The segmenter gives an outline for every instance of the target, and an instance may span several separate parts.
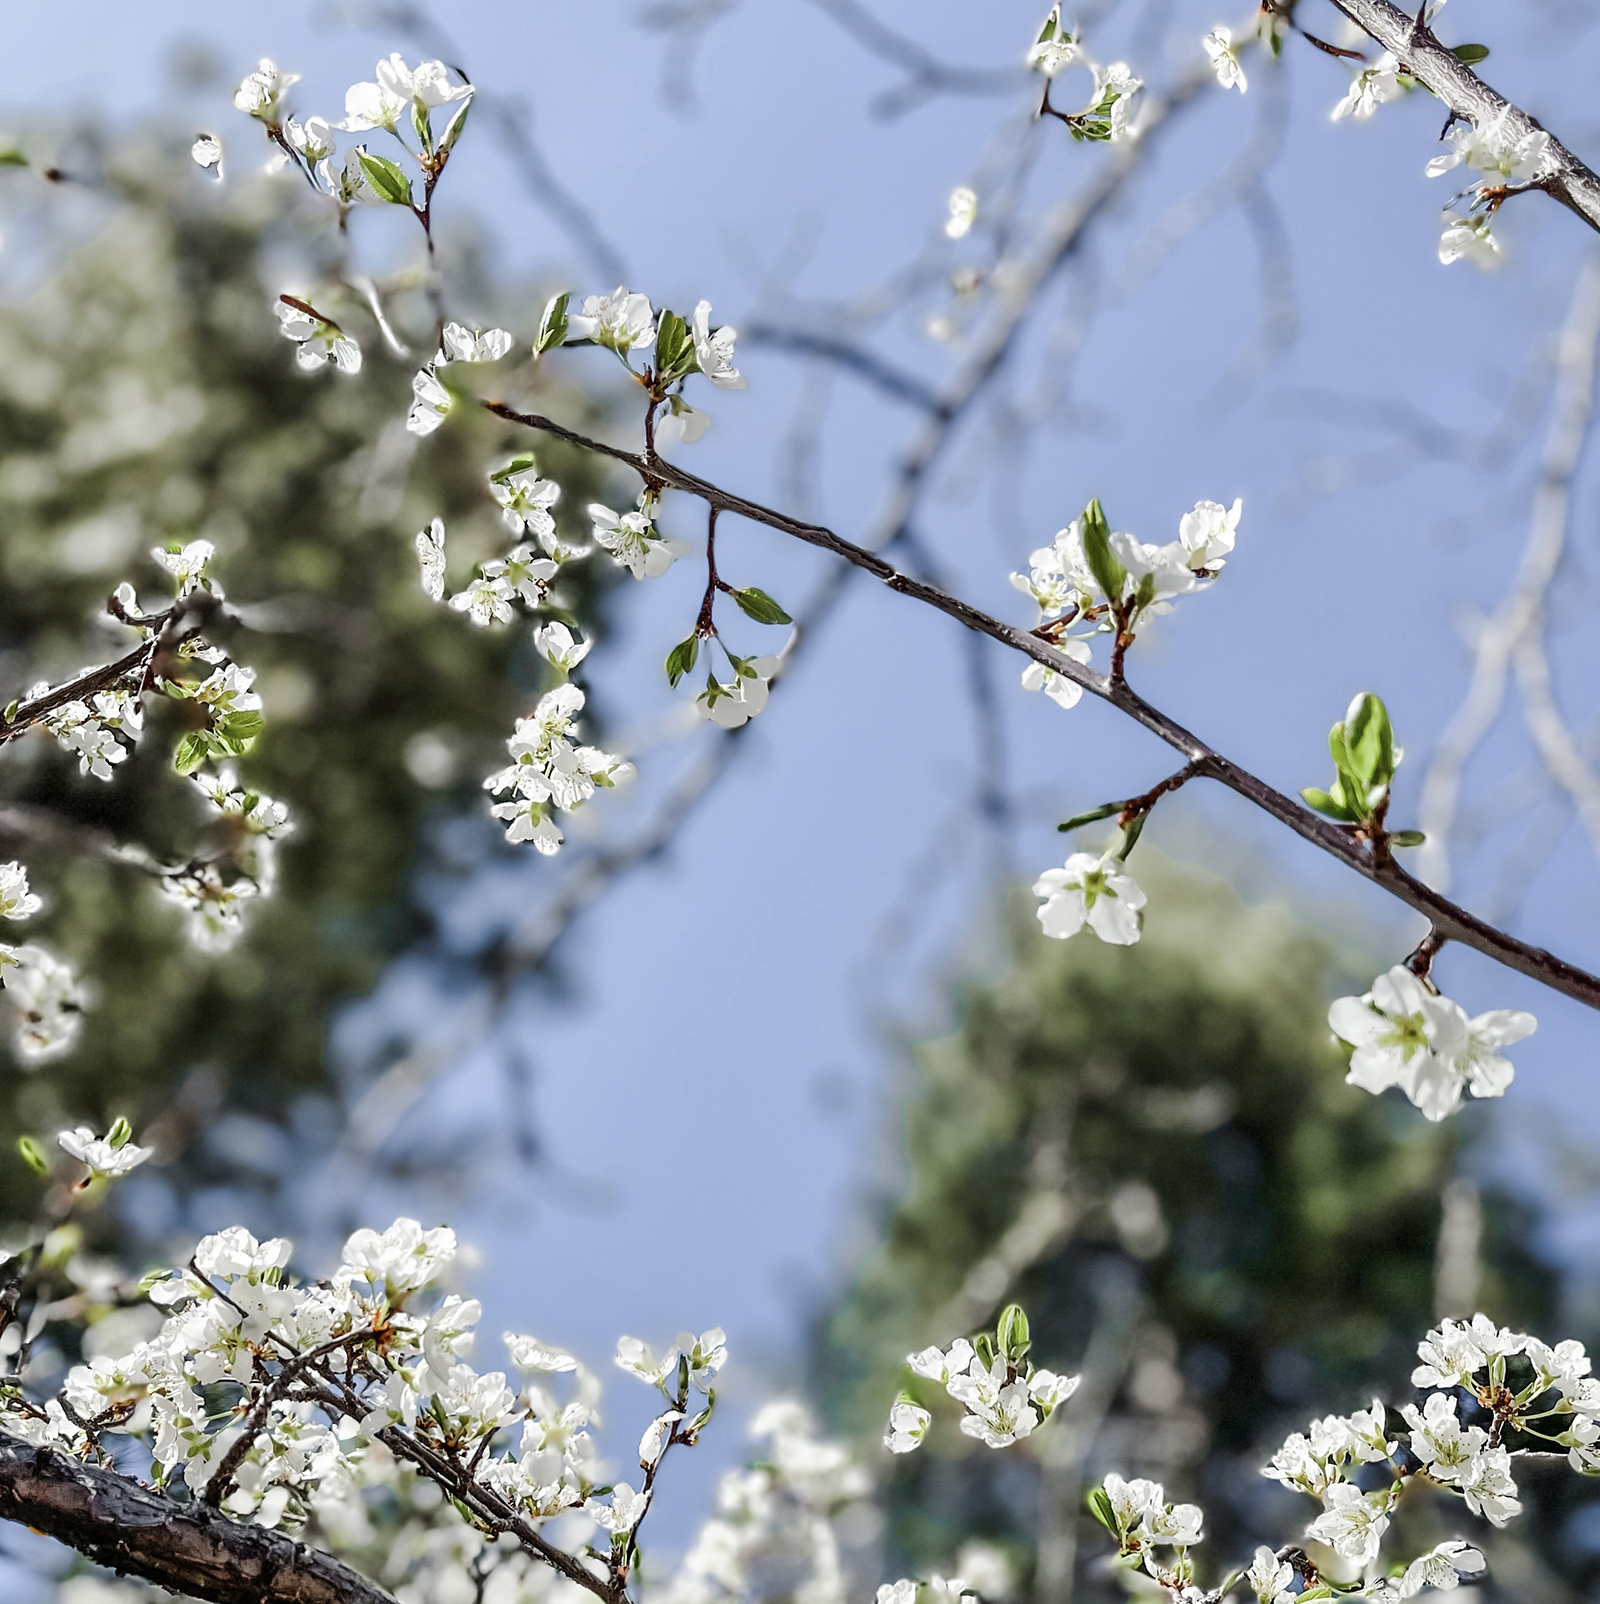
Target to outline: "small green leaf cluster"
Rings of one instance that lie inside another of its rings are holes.
[[[1403,757],[1403,750],[1395,744],[1391,722],[1385,704],[1373,693],[1360,693],[1352,700],[1344,718],[1330,729],[1329,746],[1337,774],[1329,791],[1314,787],[1303,788],[1301,795],[1311,808],[1339,822],[1370,827],[1380,826],[1388,801],[1393,777]],[[1387,837],[1396,846],[1420,845],[1424,838],[1418,831],[1402,831]]]

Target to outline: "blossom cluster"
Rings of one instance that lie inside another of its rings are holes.
[[[1448,204],[1442,214],[1443,227],[1438,255],[1444,265],[1466,257],[1480,266],[1493,266],[1501,250],[1492,228],[1493,217],[1508,192],[1536,184],[1547,174],[1550,158],[1550,134],[1539,128],[1520,128],[1509,107],[1480,123],[1454,122],[1445,136],[1449,150],[1427,163],[1427,176],[1440,176],[1460,166],[1480,175]]]
[[[1076,1389],[1081,1378],[1061,1376],[1047,1369],[1036,1369],[1027,1357],[1031,1344],[1028,1320],[1021,1308],[1013,1303],[1002,1312],[993,1337],[984,1332],[971,1341],[960,1337],[945,1351],[934,1345],[907,1357],[907,1365],[915,1375],[936,1382],[965,1409],[959,1430],[996,1450],[1031,1436]],[[883,1443],[893,1454],[912,1452],[921,1445],[931,1422],[931,1413],[905,1393],[893,1405]]]
[[[1203,1540],[1203,1512],[1196,1504],[1167,1502],[1162,1484],[1141,1479],[1128,1480],[1111,1473],[1090,1497],[1090,1510],[1118,1540],[1118,1559],[1127,1565],[1138,1565],[1164,1586],[1176,1592],[1187,1587],[1194,1578],[1193,1560],[1186,1551]]]
[[[292,1245],[285,1239],[258,1240],[240,1226],[203,1238],[186,1267],[146,1279],[150,1302],[171,1311],[157,1334],[120,1357],[103,1356],[71,1368],[59,1395],[37,1404],[13,1383],[0,1390],[0,1423],[28,1440],[82,1454],[100,1451],[109,1434],[139,1435],[149,1440],[157,1486],[219,1491],[228,1514],[269,1526],[299,1524],[314,1512],[326,1525],[357,1517],[368,1468],[408,1456],[425,1469],[455,1466],[451,1495],[483,1513],[541,1523],[572,1511],[616,1537],[632,1532],[649,1500],[623,1483],[603,1488],[591,1427],[599,1387],[573,1356],[515,1332],[503,1337],[515,1380],[504,1369],[481,1373],[468,1364],[481,1307],[441,1288],[457,1251],[453,1232],[401,1218],[385,1231],[359,1230],[345,1242],[340,1267],[329,1280],[306,1284],[288,1274]],[[61,1143],[98,1173],[123,1173],[148,1151],[82,1131],[63,1134]],[[705,1378],[726,1356],[719,1334],[714,1356],[692,1342],[682,1361]],[[564,1399],[549,1391],[552,1377],[570,1377]],[[682,1418],[688,1383],[672,1395]]]
[[[794,1581],[790,1596],[807,1604],[845,1604],[852,1595],[849,1546],[845,1534],[861,1525],[871,1481],[844,1445],[820,1437],[808,1411],[798,1403],[780,1399],[758,1410],[749,1433],[762,1446],[757,1465],[729,1471],[721,1478],[715,1496],[715,1513],[703,1524],[661,1594],[659,1604],[734,1604],[761,1595],[762,1580],[779,1574]]]
[[[567,682],[544,694],[529,717],[519,720],[506,746],[514,762],[484,779],[484,790],[504,799],[493,804],[492,815],[506,822],[509,842],[530,842],[540,853],[551,854],[560,849],[564,838],[553,817],[554,810],[571,811],[581,806],[599,788],[611,788],[632,780],[635,770],[630,762],[591,746],[575,744],[577,716],[586,702],[583,690]]]
[[[1031,553],[1029,574],[1011,573],[1011,584],[1037,603],[1041,624],[1061,621],[1048,635],[1055,648],[1079,663],[1090,661],[1090,640],[1103,633],[1125,643],[1132,640],[1145,618],[1170,612],[1173,598],[1205,589],[1214,581],[1234,547],[1243,502],[1236,499],[1230,509],[1204,499],[1180,519],[1177,540],[1160,545],[1148,544],[1127,533],[1111,530],[1097,499],[1049,544]],[[1033,662],[1023,671],[1023,688],[1042,691],[1064,709],[1076,705],[1083,688],[1065,674]],[[1075,623],[1090,626],[1079,636],[1065,632]]]
[[[24,1066],[31,1067],[65,1054],[77,1040],[82,1012],[91,998],[69,965],[45,948],[28,942],[17,946],[0,941],[0,985],[10,1006],[13,1021],[12,1048]],[[27,871],[18,861],[0,863],[0,921],[21,922],[43,908],[43,899],[30,889]]]
[[[1379,976],[1365,995],[1340,997],[1329,1007],[1329,1025],[1338,1038],[1353,1047],[1347,1081],[1376,1095],[1396,1086],[1433,1122],[1457,1111],[1465,1091],[1481,1098],[1502,1096],[1513,1080],[1514,1068],[1500,1050],[1534,1033],[1538,1022],[1526,1011],[1499,1009],[1469,1017],[1463,1008],[1401,964]]]
[[[1397,1604],[1429,1588],[1447,1590],[1486,1568],[1483,1552],[1462,1538],[1450,1538],[1407,1564],[1381,1569],[1379,1554],[1399,1502],[1420,1482],[1459,1498],[1470,1513],[1500,1528],[1522,1511],[1511,1468],[1524,1440],[1567,1449],[1571,1468],[1587,1474],[1600,1469],[1600,1383],[1580,1342],[1566,1340],[1552,1347],[1529,1335],[1500,1328],[1480,1313],[1468,1321],[1445,1320],[1422,1340],[1411,1382],[1427,1396],[1391,1411],[1380,1400],[1348,1416],[1328,1415],[1288,1438],[1261,1473],[1324,1506],[1304,1534],[1327,1555],[1315,1558],[1300,1549],[1259,1547],[1243,1578],[1262,1604],[1284,1604],[1331,1589],[1343,1596]],[[1195,1573],[1186,1549],[1202,1539],[1202,1513],[1196,1505],[1166,1503],[1161,1485],[1112,1476],[1090,1496],[1090,1509],[1117,1539],[1119,1562],[1143,1568],[1177,1599],[1189,1599]]]
[[[1116,142],[1137,136],[1133,100],[1143,84],[1123,61],[1099,66],[1086,55],[1081,39],[1062,23],[1060,3],[1050,10],[1026,56],[1026,65],[1046,81],[1042,108],[1061,118],[1074,140]],[[1092,71],[1094,82],[1088,102],[1079,112],[1063,114],[1050,105],[1050,87],[1059,74],[1071,65],[1081,65]],[[946,228],[951,237],[960,237],[967,229]],[[952,215],[956,214],[955,200],[952,196]]]

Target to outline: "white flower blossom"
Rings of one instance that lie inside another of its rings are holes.
[[[521,1370],[532,1370],[550,1373],[564,1373],[578,1370],[578,1361],[571,1354],[540,1342],[532,1337],[506,1332],[503,1337],[512,1365]]]
[[[151,558],[177,580],[179,598],[189,594],[202,581],[208,563],[215,553],[214,544],[204,539],[191,542],[176,550],[157,547],[150,550]]]
[[[405,423],[409,432],[421,436],[426,436],[436,431],[452,408],[455,400],[437,378],[430,364],[422,368],[414,376],[412,384],[414,399]]]
[[[200,950],[215,952],[225,951],[234,944],[242,933],[246,904],[260,894],[261,887],[256,880],[247,876],[225,879],[216,864],[204,863],[162,876],[160,887],[162,895],[187,913],[189,937]]]
[[[1146,905],[1146,895],[1124,870],[1121,858],[1076,852],[1067,859],[1063,868],[1046,870],[1034,884],[1032,893],[1043,901],[1036,914],[1046,936],[1066,940],[1087,925],[1102,941],[1120,946],[1137,943],[1140,933],[1138,911]]]
[[[907,1399],[900,1399],[892,1406],[883,1440],[885,1446],[893,1454],[905,1454],[921,1446],[932,1418],[930,1412]]]
[[[1080,701],[1084,690],[1081,684],[1047,665],[1032,660],[1021,672],[1021,687],[1028,691],[1041,691],[1063,709],[1070,709]],[[1054,643],[1055,649],[1076,662],[1087,664],[1090,660],[1091,651],[1087,641],[1072,637],[1063,637]]]
[[[256,69],[243,79],[233,97],[235,108],[270,126],[280,121],[282,101],[289,88],[300,79],[300,74],[283,73],[270,58],[262,57]]]
[[[1343,1558],[1365,1566],[1376,1558],[1382,1537],[1389,1524],[1390,1493],[1387,1488],[1366,1494],[1350,1482],[1334,1482],[1323,1495],[1327,1508],[1307,1529],[1307,1535],[1330,1546]]]
[[[449,605],[452,609],[466,613],[474,625],[481,627],[509,623],[513,616],[511,601],[514,592],[511,585],[503,575],[490,575],[486,573],[472,580],[464,591],[457,593],[450,598]]]
[[[1492,229],[1492,218],[1488,215],[1467,219],[1447,210],[1443,215],[1444,226],[1438,250],[1440,264],[1447,265],[1465,258],[1481,269],[1492,269],[1500,264],[1500,245]]]
[[[10,949],[10,961],[4,968],[4,995],[10,1002],[14,1018],[13,1048],[26,1067],[58,1058],[73,1047],[81,1026],[81,1014],[90,999],[71,966],[44,948],[29,944]]]
[[[612,295],[586,297],[581,314],[570,316],[568,324],[568,340],[589,339],[625,357],[628,352],[651,344],[655,334],[654,314],[648,297],[620,286]]]
[[[777,656],[767,655],[755,658],[737,660],[733,681],[726,683],[712,679],[696,699],[696,705],[703,716],[725,729],[738,729],[763,711],[768,701],[771,680],[782,664]]]
[[[19,861],[0,863],[0,917],[13,921],[20,921],[29,917],[43,906],[42,899],[30,891],[26,869]]]
[[[679,1353],[676,1347],[669,1347],[659,1359],[642,1340],[629,1336],[618,1338],[614,1362],[617,1366],[653,1386],[662,1386],[668,1376],[676,1372],[679,1360]]]
[[[1481,1097],[1504,1095],[1515,1070],[1499,1049],[1526,1037],[1537,1028],[1534,1016],[1517,1010],[1495,1010],[1470,1019],[1456,1002],[1432,992],[1402,964],[1379,976],[1366,996],[1340,998],[1329,1008],[1329,1024],[1334,1033],[1355,1048],[1346,1081],[1375,1094],[1397,1085],[1430,1120],[1438,1121],[1457,1110],[1464,1090]]]
[[[947,201],[948,217],[943,229],[946,237],[953,240],[961,239],[969,233],[977,217],[978,209],[978,197],[975,190],[967,186],[959,186],[951,191]]]
[[[1260,1545],[1255,1551],[1253,1562],[1246,1573],[1245,1580],[1254,1592],[1260,1604],[1278,1604],[1286,1597],[1293,1598],[1292,1590],[1295,1573],[1293,1566],[1288,1560],[1281,1560],[1273,1550]]]
[[[220,177],[222,172],[223,148],[220,140],[214,136],[206,133],[200,133],[191,146],[190,156],[199,167]]]
[[[523,544],[514,548],[505,559],[496,559],[482,565],[482,577],[504,588],[505,596],[519,598],[529,607],[540,607],[547,598],[550,582],[558,571],[558,563],[551,558],[535,557],[529,545]]]
[[[330,156],[333,150],[332,131],[327,119],[314,115],[303,122],[291,116],[284,120],[283,133],[290,146],[313,168]]]
[[[1248,90],[1247,79],[1239,57],[1240,45],[1234,42],[1230,28],[1220,23],[1201,40],[1219,84],[1225,89],[1237,87],[1242,94]]]
[[[374,81],[352,85],[346,95],[346,118],[339,126],[346,131],[365,131],[376,127],[394,131],[400,118],[413,105],[425,111],[472,97],[474,90],[470,84],[450,84],[448,67],[440,60],[424,61],[412,70],[399,54],[395,53],[377,64]]]
[[[57,1139],[58,1145],[71,1156],[84,1164],[97,1175],[113,1178],[127,1174],[150,1157],[154,1148],[136,1146],[129,1138],[116,1143],[112,1139],[128,1129],[124,1125],[107,1137],[97,1137],[91,1127],[81,1126],[72,1131],[59,1132]]]
[[[594,642],[578,639],[564,623],[553,621],[535,630],[533,636],[535,647],[552,665],[568,673],[578,666],[589,652]]]
[[[1349,117],[1359,120],[1370,119],[1378,105],[1390,102],[1406,93],[1406,87],[1400,80],[1400,63],[1392,53],[1384,50],[1373,66],[1358,70],[1346,95],[1333,109],[1332,120],[1337,121]]]
[[[391,1300],[423,1287],[455,1257],[457,1244],[455,1234],[447,1226],[425,1231],[415,1219],[401,1218],[381,1234],[371,1229],[357,1230],[345,1243],[336,1284],[348,1285],[361,1279],[384,1286]]]
[[[1426,1398],[1424,1409],[1420,1411],[1412,1404],[1404,1405],[1401,1411],[1409,1428],[1409,1449],[1437,1480],[1446,1482],[1455,1480],[1471,1467],[1488,1443],[1488,1434],[1479,1427],[1462,1427],[1457,1415],[1455,1397],[1435,1391]]]
[[[1108,1474],[1104,1482],[1104,1487],[1119,1534],[1125,1534],[1142,1523],[1148,1512],[1165,1508],[1164,1490],[1161,1484],[1141,1479],[1126,1481],[1117,1474]]]
[[[1485,1569],[1486,1561],[1481,1551],[1462,1539],[1451,1539],[1437,1545],[1432,1551],[1419,1557],[1408,1566],[1396,1589],[1400,1599],[1409,1599],[1428,1587],[1440,1590],[1454,1590],[1459,1584],[1462,1575],[1477,1575]]]
[[[499,360],[509,353],[514,342],[510,332],[496,327],[485,331],[471,330],[456,322],[448,322],[442,331],[441,348],[436,359],[439,363],[454,362],[487,362]]]
[[[361,371],[362,353],[357,341],[343,332],[340,326],[330,320],[280,298],[274,305],[282,336],[296,343],[296,360],[301,369],[318,372],[331,362],[340,372],[351,374]]]
[[[635,1491],[627,1482],[614,1485],[609,1504],[597,1498],[588,1498],[583,1507],[585,1513],[612,1536],[613,1541],[621,1541],[636,1526],[648,1507],[651,1495]]]
[[[513,535],[532,533],[549,552],[555,535],[555,522],[548,509],[560,498],[561,490],[557,483],[539,478],[536,469],[530,464],[526,469],[491,478],[491,492],[502,508],[502,522]]]
[[[1470,170],[1484,174],[1505,185],[1516,186],[1531,183],[1542,175],[1549,156],[1550,134],[1539,128],[1517,135],[1509,107],[1481,125],[1468,121],[1454,123],[1445,137],[1450,149],[1427,164],[1426,173],[1429,177],[1439,176],[1463,164]]]
[[[1203,1513],[1198,1505],[1182,1503],[1147,1509],[1140,1532],[1150,1542],[1164,1546],[1190,1546],[1203,1541],[1202,1531]]]
[[[636,580],[658,577],[666,572],[674,560],[686,554],[689,548],[680,541],[660,535],[646,512],[634,510],[618,515],[602,504],[592,503],[586,508],[592,521],[594,538],[611,556],[618,565],[626,567]]]
[[[1039,72],[1048,79],[1056,76],[1069,65],[1080,59],[1081,52],[1073,35],[1061,26],[1060,14],[1061,8],[1058,0],[1049,13],[1026,57],[1026,64],[1031,69]]]
[[[691,327],[697,362],[702,373],[716,387],[729,390],[744,390],[748,380],[733,366],[733,361],[737,330],[725,324],[713,331],[710,326],[711,302],[701,299],[694,310]],[[699,436],[691,436],[686,429],[683,438],[690,440]]]
[[[1221,568],[1227,554],[1234,549],[1236,531],[1242,512],[1242,499],[1236,498],[1230,509],[1225,509],[1217,502],[1202,500],[1180,520],[1179,539],[1188,559],[1186,565],[1190,570]]]
[[[1459,1475],[1457,1483],[1471,1512],[1486,1519],[1495,1527],[1502,1527],[1522,1510],[1516,1495],[1517,1489],[1510,1473],[1510,1456],[1506,1448],[1485,1448]]]
[[[443,599],[445,580],[445,526],[443,520],[436,515],[427,528],[419,532],[414,539],[419,566],[421,586],[425,594],[436,603]]]

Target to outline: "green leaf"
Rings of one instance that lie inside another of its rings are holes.
[[[1317,811],[1342,822],[1352,823],[1357,821],[1357,815],[1340,799],[1321,789],[1312,787],[1302,789],[1301,796],[1310,807]]]
[[[242,739],[253,740],[261,734],[265,727],[264,714],[258,710],[238,710],[225,715],[216,723],[216,731],[232,739]]]
[[[1141,813],[1136,815],[1130,822],[1122,827],[1122,842],[1117,857],[1125,861],[1132,851],[1142,833],[1148,814]]]
[[[1482,44],[1468,43],[1451,48],[1451,53],[1464,65],[1473,66],[1490,56],[1490,48]]]
[[[387,158],[358,149],[358,157],[364,174],[370,186],[382,201],[394,204],[412,206],[412,193],[409,179],[395,163]]]
[[[777,602],[758,587],[748,587],[732,591],[733,599],[746,615],[759,623],[770,625],[785,625],[793,622],[792,618]]]
[[[1362,797],[1374,787],[1387,787],[1393,778],[1396,764],[1392,727],[1385,706],[1378,697],[1370,693],[1362,693],[1353,700],[1344,720],[1343,735],[1350,770],[1358,782]]]
[[[491,483],[502,484],[514,476],[525,471],[536,470],[536,462],[532,453],[523,453],[514,457],[501,468],[492,472],[489,477]]]
[[[23,168],[29,166],[28,159],[22,151],[14,146],[0,151],[0,167]]]
[[[1088,1493],[1086,1503],[1089,1512],[1108,1530],[1115,1534],[1119,1533],[1110,1498],[1103,1486],[1097,1486]]]
[[[439,152],[446,154],[451,151],[464,130],[468,115],[474,103],[475,96],[468,96],[461,104],[448,123],[438,145]]]
[[[1426,837],[1423,832],[1416,830],[1406,830],[1392,833],[1387,838],[1390,846],[1396,848],[1407,848],[1416,847],[1424,844]]]
[[[547,350],[563,344],[568,331],[568,320],[567,309],[571,292],[563,292],[550,300],[545,307],[534,343],[534,355],[541,355]]]
[[[129,1121],[124,1117],[118,1117],[107,1136],[108,1145],[114,1150],[123,1148],[132,1138],[133,1130]]]
[[[698,370],[698,363],[691,334],[682,317],[670,310],[663,310],[659,318],[656,340],[656,374],[658,386],[674,382]]]
[[[18,1152],[29,1167],[41,1174],[48,1174],[51,1167],[46,1151],[36,1139],[26,1135],[19,1138],[17,1145]]]
[[[1120,812],[1122,803],[1112,802],[1075,816],[1057,826],[1058,832],[1070,832],[1090,823],[1097,822]]]
[[[1120,601],[1127,576],[1125,569],[1112,552],[1109,542],[1109,526],[1097,497],[1090,502],[1081,519],[1082,539],[1086,557],[1095,580],[1109,601]]]
[[[15,699],[6,705],[3,713],[0,717],[6,723],[13,722],[20,705],[20,700]]]
[[[997,1348],[1013,1363],[1020,1361],[1026,1354],[1031,1344],[1029,1322],[1026,1314],[1020,1305],[1014,1303],[1007,1306],[1000,1315],[997,1325],[996,1336]]]
[[[176,750],[174,765],[177,774],[186,776],[191,774],[205,762],[210,754],[209,732],[192,732],[181,739]]]
[[[697,633],[674,646],[666,659],[666,671],[670,686],[675,687],[685,675],[694,668],[698,653],[699,639]]]

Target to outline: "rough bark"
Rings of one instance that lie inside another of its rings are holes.
[[[264,1527],[241,1524],[198,1502],[180,1503],[115,1472],[87,1465],[56,1451],[36,1447],[0,1431],[0,1515],[51,1536],[102,1565],[211,1604],[395,1604],[389,1594],[333,1557]]]
[[[1542,128],[1542,124],[1494,90],[1442,45],[1428,28],[1416,28],[1416,18],[1385,0],[1334,0],[1334,5],[1392,54],[1451,111],[1481,126],[1503,113],[1517,136]],[[1551,172],[1537,185],[1570,209],[1594,229],[1600,232],[1600,177],[1552,134],[1550,146]]]

